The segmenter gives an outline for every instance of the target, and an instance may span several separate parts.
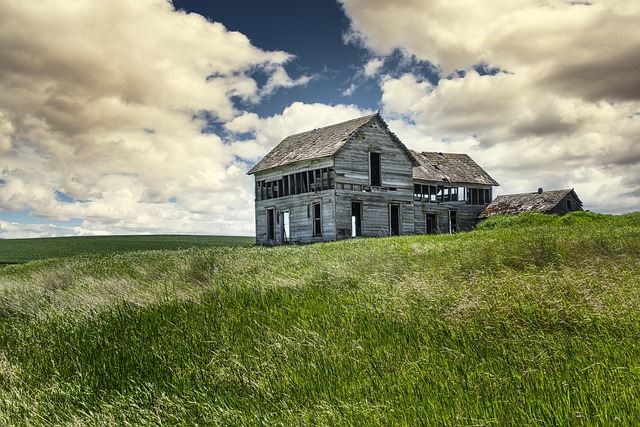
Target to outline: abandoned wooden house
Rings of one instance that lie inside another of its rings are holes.
[[[499,185],[466,154],[432,153],[419,153],[409,150],[389,129],[379,114],[374,114],[290,136],[282,141],[247,173],[255,176],[255,215],[257,244],[305,243],[335,240],[361,236],[366,237],[436,233],[447,233],[471,229],[477,221],[477,217],[492,200],[492,187]]]
[[[574,211],[583,211],[582,202],[579,198],[574,189],[567,189],[548,191],[544,191],[541,187],[536,193],[527,193],[504,195],[497,196],[495,200],[491,202],[479,216],[480,219],[488,218],[494,215],[527,212],[539,212],[551,214],[563,214]]]

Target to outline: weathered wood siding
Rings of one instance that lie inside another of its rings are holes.
[[[310,243],[324,241],[331,241],[337,239],[335,228],[335,195],[331,189],[314,193],[303,194],[256,202],[256,244],[269,245],[282,244],[283,226],[283,212],[289,211],[290,243]],[[322,235],[314,235],[313,212],[313,206],[316,202],[321,204],[321,215]],[[268,231],[267,213],[268,209],[274,209],[276,219],[277,217],[275,239],[269,240],[267,235]]]
[[[351,210],[352,202],[362,202],[362,236],[367,237],[386,236],[390,234],[390,205],[400,205],[400,234],[414,234],[414,217],[412,201],[413,190],[412,175],[413,162],[404,148],[398,143],[377,119],[357,131],[335,156],[336,217],[336,226],[338,238],[351,237],[352,217]],[[380,153],[380,186],[371,186],[370,153]]]
[[[336,200],[336,223],[338,239],[351,237],[352,219],[352,202],[361,203],[362,209],[362,237],[381,237],[390,235],[390,213],[391,205],[398,205],[400,210],[399,222],[401,235],[414,234],[414,209],[413,204],[392,196],[373,193],[366,193],[351,191],[342,191],[338,190]]]
[[[464,202],[453,202],[437,203],[415,202],[415,234],[427,234],[426,214],[436,214],[436,232],[445,234],[450,232],[450,211],[454,209],[457,213],[457,219],[458,231],[470,231],[477,223],[477,217],[483,210],[486,205],[469,205]]]
[[[289,238],[291,243],[306,243],[336,240],[334,215],[335,209],[335,192],[331,190],[318,191],[264,200],[255,200],[256,243],[263,245],[274,245],[284,243],[282,239],[284,227],[282,213],[289,211]],[[320,159],[313,159],[284,167],[269,170],[255,174],[255,181],[273,181],[281,179],[285,175],[301,172],[333,167],[333,158],[322,158]],[[322,235],[314,236],[313,229],[313,203],[321,203],[322,227]],[[267,213],[268,209],[274,209],[276,220],[275,240],[268,240],[268,230]]]

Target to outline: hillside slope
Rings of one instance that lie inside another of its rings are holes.
[[[300,425],[636,425],[640,423],[640,319],[640,215],[609,216],[580,213],[559,218],[532,216],[487,221],[477,231],[455,235],[401,237],[288,247],[213,248],[88,255],[6,267],[0,270],[0,424],[13,425]]]

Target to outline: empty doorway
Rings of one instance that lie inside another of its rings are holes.
[[[426,233],[429,234],[436,234],[437,230],[437,218],[436,214],[428,214],[430,213],[426,214]]]
[[[275,239],[276,223],[275,210],[271,208],[267,210],[267,239],[271,241]]]
[[[289,243],[290,241],[290,212],[288,211],[283,211],[282,214],[282,242],[285,243]]]
[[[400,205],[392,204],[390,207],[390,235],[395,236],[400,235]]]
[[[362,236],[362,202],[352,202],[351,209],[351,237],[355,237]]]

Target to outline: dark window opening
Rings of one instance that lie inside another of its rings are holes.
[[[293,174],[294,182],[294,190],[293,194],[299,194],[303,193],[302,188],[302,180],[299,172],[295,174]]]
[[[400,205],[390,205],[390,235],[395,236],[400,235]]]
[[[313,235],[316,236],[320,236],[322,235],[322,231],[321,208],[321,204],[319,203],[314,203],[313,206]]]
[[[262,188],[264,181],[256,181],[255,185],[255,194],[256,200],[262,200],[263,198],[262,192]]]
[[[372,152],[370,154],[370,186],[381,186],[381,154]]]
[[[308,171],[309,179],[309,190],[310,192],[314,192],[318,190],[317,183],[317,177],[316,172],[318,171]]]
[[[321,177],[321,188],[324,189],[330,188],[329,171],[329,169],[325,168],[324,169],[320,169]]]
[[[362,202],[352,202],[351,215],[351,236],[353,237],[362,236]]]

